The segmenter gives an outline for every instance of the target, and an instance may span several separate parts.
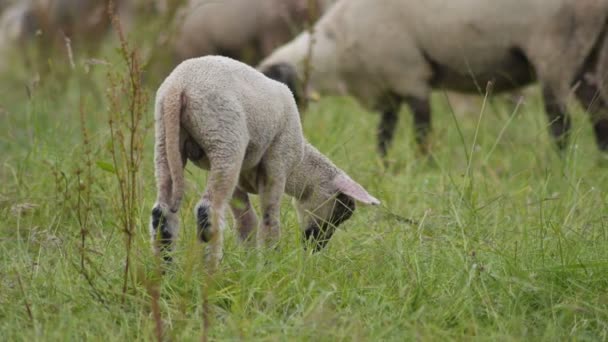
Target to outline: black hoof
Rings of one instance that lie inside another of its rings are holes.
[[[172,235],[168,228],[167,220],[162,211],[159,207],[153,208],[151,217],[153,230],[155,235],[161,244],[169,244],[171,241],[173,236]],[[158,235],[160,231],[160,237]]]
[[[211,224],[209,214],[209,208],[204,206],[200,206],[197,211],[197,234],[199,239],[203,242],[209,242],[211,238]]]

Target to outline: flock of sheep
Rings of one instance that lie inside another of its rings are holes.
[[[206,55],[219,54],[256,64],[264,56],[302,30],[308,22],[312,22],[332,4],[335,0],[112,0],[0,0],[0,55],[13,46],[35,41],[45,49],[54,44],[60,47],[64,47],[64,37],[69,37],[73,44],[92,42],[94,46],[111,27],[107,8],[111,2],[115,14],[120,18],[123,28],[128,31],[140,20],[144,20],[150,16],[169,16],[175,27],[166,29],[172,31],[170,46],[175,62],[189,58]]]
[[[178,211],[183,192],[183,168],[188,160],[209,172],[207,188],[195,210],[199,238],[209,243],[209,257],[215,267],[222,256],[222,221],[226,206],[233,211],[240,241],[265,245],[276,243],[279,235],[279,205],[283,192],[295,198],[304,239],[312,242],[315,249],[323,248],[337,226],[350,217],[356,203],[373,204],[381,203],[313,147],[303,137],[297,103],[315,94],[351,94],[363,105],[382,113],[378,133],[378,153],[385,155],[391,144],[401,104],[408,104],[413,114],[417,141],[423,152],[427,150],[431,119],[430,93],[434,88],[482,94],[489,83],[495,91],[510,91],[534,82],[540,83],[551,133],[560,149],[566,146],[571,124],[566,104],[573,94],[590,115],[598,148],[608,151],[608,94],[603,86],[608,70],[608,0],[382,0],[190,0],[173,14],[178,23],[172,45],[176,63],[181,62],[158,89],[155,107],[155,160],[158,194],[150,226],[155,251],[170,250],[178,228]],[[5,7],[0,24],[0,50],[9,42],[26,40],[42,31],[86,37],[107,29],[106,0],[36,0],[12,2],[0,0],[0,10]],[[146,0],[115,0],[115,11],[126,22]],[[263,216],[259,224],[247,194],[259,194]],[[153,0],[157,11],[167,11],[167,3]],[[318,16],[310,30],[301,30]]]

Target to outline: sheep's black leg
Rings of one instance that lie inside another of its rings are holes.
[[[550,131],[556,142],[557,146],[560,150],[564,150],[567,145],[570,128],[570,118],[566,111],[566,107],[563,99],[559,98],[551,88],[545,86],[543,89],[543,97],[545,104],[546,113],[548,117],[550,126]]]
[[[601,95],[597,86],[589,81],[581,78],[579,85],[576,90],[576,95],[579,100],[590,116],[594,130],[596,141],[599,149],[605,152],[608,152],[608,105]]]
[[[595,118],[593,124],[596,141],[599,149],[604,152],[608,152],[608,118],[604,117],[600,118]]]
[[[430,102],[428,98],[421,98],[411,97],[406,99],[406,102],[409,106],[413,114],[413,119],[416,141],[419,148],[425,154],[429,152],[428,139],[431,128],[431,113]]]
[[[378,133],[378,150],[381,156],[384,157],[387,155],[388,148],[392,142],[394,136],[395,130],[398,120],[398,116],[401,103],[400,99],[396,97],[391,97],[384,108],[381,112],[381,119],[379,124]]]
[[[395,128],[398,121],[398,113],[393,110],[387,110],[382,112],[382,116],[379,127],[378,132],[378,150],[382,157],[386,157],[388,149],[390,145],[394,136]]]

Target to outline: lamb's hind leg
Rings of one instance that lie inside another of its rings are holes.
[[[161,256],[165,261],[170,262],[172,259],[170,253],[173,247],[174,241],[177,236],[179,228],[179,219],[177,211],[172,211],[170,208],[172,188],[172,182],[166,155],[164,127],[162,125],[162,121],[157,121],[155,129],[157,138],[155,145],[155,172],[157,187],[157,200],[152,210],[149,229],[154,253]],[[185,167],[186,160],[182,157],[182,162]]]
[[[289,146],[293,144],[287,134],[276,138],[272,145],[267,151],[259,167],[259,172],[258,185],[262,215],[262,221],[257,232],[257,240],[258,246],[272,246],[278,243],[280,236],[280,207],[281,199],[285,189],[288,165],[294,165],[296,158],[294,153],[290,154]]]
[[[214,158],[213,155],[209,155],[211,166],[208,179],[207,187],[201,199],[195,208],[195,213],[197,224],[197,235],[202,242],[207,242],[206,255],[210,272],[215,272],[223,255],[223,224],[224,212],[227,204],[236,187],[243,155],[241,152],[228,158]]]
[[[237,187],[234,191],[230,205],[235,220],[239,242],[240,242],[246,245],[254,245],[255,241],[253,233],[257,227],[258,223],[255,212],[251,204],[247,193]]]
[[[280,236],[280,202],[285,188],[286,178],[282,173],[277,172],[275,173],[268,173],[263,182],[259,185],[260,189],[260,199],[263,217],[262,222],[257,233],[258,246],[270,246],[275,245],[278,243]]]
[[[153,208],[151,213],[150,230],[152,244],[155,254],[160,255],[167,262],[173,261],[170,253],[172,250],[173,244],[179,229],[179,220],[177,212],[173,212],[170,210],[168,205],[162,205],[157,203]]]

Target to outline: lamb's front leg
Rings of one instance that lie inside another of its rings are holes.
[[[278,243],[280,236],[280,202],[285,189],[286,177],[279,172],[268,172],[259,185],[261,206],[263,217],[262,222],[258,230],[257,235],[258,246],[271,246]]]
[[[245,245],[250,246],[255,245],[255,240],[253,234],[258,225],[258,221],[253,207],[252,206],[247,193],[237,187],[234,191],[230,205],[235,220],[239,242]]]

